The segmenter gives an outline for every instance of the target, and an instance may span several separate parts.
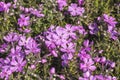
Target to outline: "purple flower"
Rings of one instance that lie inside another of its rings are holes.
[[[96,80],[96,77],[91,75],[90,74],[90,78],[89,76],[90,80]]]
[[[23,32],[24,33],[30,33],[31,31],[31,29],[29,28],[24,28],[26,29],[20,28],[19,27],[19,31]]]
[[[73,26],[74,31],[78,31],[79,34],[86,35],[87,33],[83,27],[84,26]]]
[[[73,54],[69,53],[70,54],[66,53],[62,55],[61,58],[63,60],[71,60],[73,58]]]
[[[79,80],[97,80],[95,76],[91,75],[87,72],[86,73],[84,76],[85,77],[79,77]],[[88,78],[88,76],[89,76],[89,77]],[[100,80],[101,80],[101,79],[100,78]]]
[[[62,45],[60,44],[64,42],[65,43],[67,43],[67,41],[66,41],[68,37],[67,33],[66,35],[64,29],[64,28],[59,27],[59,26],[54,29],[55,30],[50,30],[53,29],[52,25],[50,29],[49,27],[49,31],[45,32],[46,40],[45,42],[47,46],[52,48],[56,48],[56,44],[58,46]]]
[[[8,80],[9,76],[13,73],[12,72],[9,68],[4,68],[4,69],[2,69],[2,71],[0,72],[0,78],[4,79],[4,80]],[[5,79],[4,78],[5,78]]]
[[[110,34],[110,38],[114,40],[117,40],[118,38],[119,34],[115,29],[114,30],[115,26],[108,26],[108,30],[106,31]]]
[[[36,9],[33,9],[31,12],[32,14],[38,17],[44,17],[44,14],[40,13],[42,12]]]
[[[108,25],[113,26],[115,26],[117,23],[118,22],[114,20],[116,19],[112,17],[107,15],[108,14],[103,14],[104,20],[104,21],[108,23]]]
[[[50,53],[51,51],[50,55],[51,53],[54,57],[58,57],[57,51],[55,50],[51,50]]]
[[[92,57],[88,54],[87,54],[85,50],[81,50],[79,54],[78,55],[80,58],[82,60],[91,58]]]
[[[12,73],[13,71],[9,68],[11,68],[10,62],[11,62],[9,57],[5,58],[7,59],[0,59],[0,78],[3,78],[1,79],[5,78],[5,80],[7,80]]]
[[[15,10],[17,8],[16,4],[13,4],[12,8],[13,7]]]
[[[84,0],[78,0],[78,4],[81,6],[82,4],[83,6]]]
[[[83,45],[85,48],[90,48],[93,44],[93,42],[91,42],[88,40],[84,40]]]
[[[105,75],[99,74],[101,75],[97,75],[95,76],[97,80],[117,80],[116,77],[108,76],[109,75]]]
[[[99,54],[102,54],[104,50],[99,50]]]
[[[82,69],[84,71],[93,71],[97,68],[94,66],[94,62],[91,58],[89,59],[84,59],[84,62],[82,63],[80,63],[80,69]]]
[[[4,11],[4,7],[5,3],[4,2],[0,2],[0,11]]]
[[[25,46],[26,44],[26,37],[24,36],[20,36],[20,39],[18,43],[19,46]]]
[[[55,68],[53,66],[50,70],[50,74],[55,74]]]
[[[12,33],[10,33],[6,36],[3,37],[5,41],[9,42],[18,41],[19,39],[19,35],[16,33],[10,32]]]
[[[100,58],[99,57],[95,57],[94,60],[96,62],[100,62]]]
[[[22,48],[23,47],[17,46],[14,48],[15,47],[11,48],[11,52],[9,56],[15,57],[16,56],[23,56],[23,52],[22,51],[21,52]]]
[[[112,40],[117,40],[118,38],[119,33],[115,30],[114,30],[110,32],[110,38],[114,39]]]
[[[96,79],[103,80],[105,79],[103,75],[96,75]]]
[[[53,34],[53,38],[55,41],[57,45],[61,45],[63,42],[66,43],[68,42],[66,40],[68,39],[68,35],[66,33],[65,35],[64,29],[60,27],[56,27],[55,33],[57,34]]]
[[[104,63],[103,64],[106,62],[106,57],[101,57],[100,59],[100,63]]]
[[[79,77],[79,80],[97,80],[95,76],[89,74],[91,73],[87,72],[82,75],[85,77]]]
[[[9,66],[11,61],[9,57],[5,57],[7,58],[5,59],[4,60],[3,66]]]
[[[0,69],[1,69],[4,63],[4,59],[2,58],[0,58]]]
[[[83,7],[78,7],[77,4],[73,3],[68,7],[68,10],[72,16],[82,16],[84,12],[85,11]]]
[[[26,51],[25,49],[26,54],[33,53],[39,53],[40,52],[40,48],[39,50],[38,45],[35,40],[29,37],[26,41],[26,46],[25,44]]]
[[[18,0],[13,0],[14,3],[17,3]]]
[[[27,13],[29,12],[29,8],[25,8],[24,10],[26,14]]]
[[[113,68],[115,67],[115,62],[111,62],[113,63],[110,63],[110,67]]]
[[[21,72],[26,64],[26,60],[24,60],[24,57],[20,56],[15,56],[17,57],[13,57],[11,62],[12,68],[11,66],[11,70],[18,72]]]
[[[70,53],[74,53],[75,51],[75,44],[71,43],[67,44],[62,44],[60,50],[63,52]]]
[[[68,62],[70,61],[66,60],[63,60],[62,63],[63,68],[64,67],[68,66]]]
[[[111,67],[109,68],[114,68],[115,66],[115,62],[113,62],[109,60],[107,60],[105,64],[105,65]]]
[[[30,20],[29,16],[26,17],[25,15],[21,14],[19,19],[18,20],[18,24],[20,27],[27,26],[31,23],[30,22],[29,20]]]
[[[36,67],[37,66],[33,64],[29,67],[32,69],[35,69]]]
[[[36,9],[32,7],[28,8],[26,8],[22,6],[19,7],[21,11],[23,11],[25,13],[31,14],[35,16],[41,18],[39,17],[44,17],[45,16],[42,12],[42,5],[39,5],[39,9]]]
[[[65,80],[65,76],[64,75],[60,75],[58,76],[61,80]]]
[[[46,59],[42,59],[41,62],[43,64],[47,62],[47,60]]]
[[[98,28],[96,23],[90,23],[88,27],[90,29],[89,33],[90,31],[90,34],[96,34],[98,32]]]
[[[76,35],[74,31],[75,31],[74,26],[73,26],[69,24],[68,23],[65,27],[66,34],[68,34],[68,36],[74,39],[76,39]]]
[[[89,75],[91,75],[89,71],[88,71],[84,73],[83,72],[83,76],[87,78],[91,76]]]
[[[8,46],[9,45],[5,43],[1,45],[0,46],[0,53],[2,53],[6,52]]]
[[[79,80],[90,80],[88,78],[80,77],[79,76]]]
[[[55,42],[53,39],[52,35],[50,35],[46,36],[46,38],[47,40],[45,42],[48,48],[55,48],[56,47]]]
[[[113,26],[108,26],[108,30],[107,30],[110,34],[114,29],[116,27]]]
[[[64,7],[67,6],[67,1],[65,0],[57,0],[58,5],[59,9],[59,10],[63,10]]]
[[[3,2],[0,2],[0,11],[4,11],[8,13],[9,12],[9,8],[11,5],[11,3],[7,3],[7,4]]]
[[[24,11],[25,8],[22,6],[21,6],[18,8],[22,11]]]

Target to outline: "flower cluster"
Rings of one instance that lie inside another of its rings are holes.
[[[17,29],[19,29],[19,31],[26,33],[30,33],[31,32],[31,28],[29,27],[31,23],[30,16],[33,15],[38,18],[44,17],[44,14],[42,12],[42,5],[39,5],[39,9],[33,8],[34,7],[26,8],[22,6],[19,6],[19,9],[23,12],[20,14],[20,18],[18,20],[18,25],[21,27]],[[33,21],[36,20],[35,18]],[[15,1],[15,3],[16,3],[16,2]]]
[[[103,14],[104,20],[107,24],[108,28],[108,32],[110,33],[110,37],[115,40],[116,40],[119,34],[115,29],[114,29],[117,23],[115,20],[116,19],[112,17],[107,15],[108,14]]]
[[[69,24],[68,24],[64,27],[66,28],[63,28],[59,26],[55,27],[56,26],[52,26],[47,30],[49,31],[44,32],[44,39],[45,43],[47,46],[50,52],[50,54],[54,56],[54,57],[58,57],[59,53],[60,53],[61,56],[62,54],[61,59],[63,60],[62,63],[63,66],[67,65],[69,60],[71,60],[75,52],[75,48],[76,44],[75,43],[75,39],[76,41],[78,37],[76,33],[78,32],[80,34],[85,35],[86,33],[83,27],[81,26],[73,26]]]
[[[110,16],[106,14],[102,14],[104,15],[100,18],[99,16],[98,19],[100,21],[104,20],[103,21],[107,24],[107,31],[110,35],[110,38],[114,40],[118,39],[119,33],[118,33],[116,29],[115,31],[115,29],[117,22],[114,17]]]
[[[67,6],[68,8],[67,12],[70,13],[71,16],[82,16],[85,11],[84,7],[82,7],[84,1],[82,0],[78,0],[78,4],[76,3],[72,3],[69,5],[67,4],[67,0],[57,0],[59,10],[62,11],[64,8],[65,7]]]
[[[99,75],[91,76],[88,78],[81,78],[80,76],[79,80],[117,80],[116,77],[114,77],[106,75],[105,76],[101,74]]]
[[[80,51],[79,55],[77,56],[79,56],[81,61],[80,65],[80,69],[84,72],[83,75],[85,78],[89,78],[92,72],[95,71],[96,67],[94,64],[95,63],[92,58],[90,54],[87,53],[90,52],[92,44],[94,43],[89,41],[90,40],[86,40],[83,42],[83,46],[81,50]],[[79,80],[81,80],[80,77]]]
[[[80,68],[83,72],[83,77],[79,77],[79,80],[118,80],[116,79],[118,78],[107,75],[105,75],[105,76],[100,74],[98,75],[99,74],[93,75],[92,72],[94,72],[97,68],[97,66],[95,66],[95,63],[99,64],[97,63],[101,64],[102,68],[103,71],[108,70],[106,69],[110,70],[114,68],[115,68],[115,63],[109,60],[105,60],[107,59],[104,57],[99,57],[101,53],[102,54],[103,51],[101,51],[103,50],[99,51],[99,54],[97,53],[96,57],[93,58],[92,55],[89,54],[91,49],[91,47],[93,44],[93,42],[88,41],[90,40],[85,40],[83,43],[83,47],[81,49],[79,54],[78,55],[80,59]]]
[[[7,34],[9,35],[4,36],[4,39],[6,43],[5,42],[2,46],[1,44],[1,49],[0,53],[1,51],[2,55],[5,55],[6,54],[5,60],[4,58],[0,58],[0,72],[1,70],[0,74],[0,78],[7,79],[5,80],[9,79],[9,77],[12,73],[19,72],[23,72],[23,70],[25,66],[27,63],[27,61],[26,56],[31,53],[36,54],[40,52],[40,48],[37,47],[39,47],[35,40],[34,39],[30,37],[26,38],[26,37],[20,34],[11,32],[12,33]]]
[[[28,13],[35,16],[41,18],[39,17],[44,17],[44,14],[42,12],[42,5],[39,5],[39,9],[37,9],[32,7],[28,8],[26,8],[22,6],[19,7],[22,12],[23,10],[23,12],[28,14]]]
[[[0,62],[0,79],[7,80],[65,80],[119,80],[119,69],[119,43],[119,35],[120,35],[118,27],[119,23],[115,17],[109,16],[115,13],[110,13],[110,15],[104,13],[100,11],[105,9],[101,5],[105,5],[103,1],[95,0],[95,2],[90,0],[89,1],[83,0],[44,0],[14,0],[10,2],[7,0],[4,2],[0,1],[0,17],[1,15],[0,22]],[[89,5],[93,6],[94,3],[94,8],[89,10]],[[108,0],[107,4],[112,1]],[[104,9],[97,10],[102,7]],[[117,13],[116,16],[120,16]],[[98,4],[100,1],[100,6],[99,4]]]

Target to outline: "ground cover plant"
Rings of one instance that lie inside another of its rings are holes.
[[[120,0],[1,0],[0,3],[0,80],[120,80],[120,22]]]

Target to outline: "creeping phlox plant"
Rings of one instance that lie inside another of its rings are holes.
[[[110,0],[71,0],[5,0],[0,2],[0,80],[119,80],[120,78],[120,41],[119,18],[120,17],[119,12],[119,8],[118,1]]]

